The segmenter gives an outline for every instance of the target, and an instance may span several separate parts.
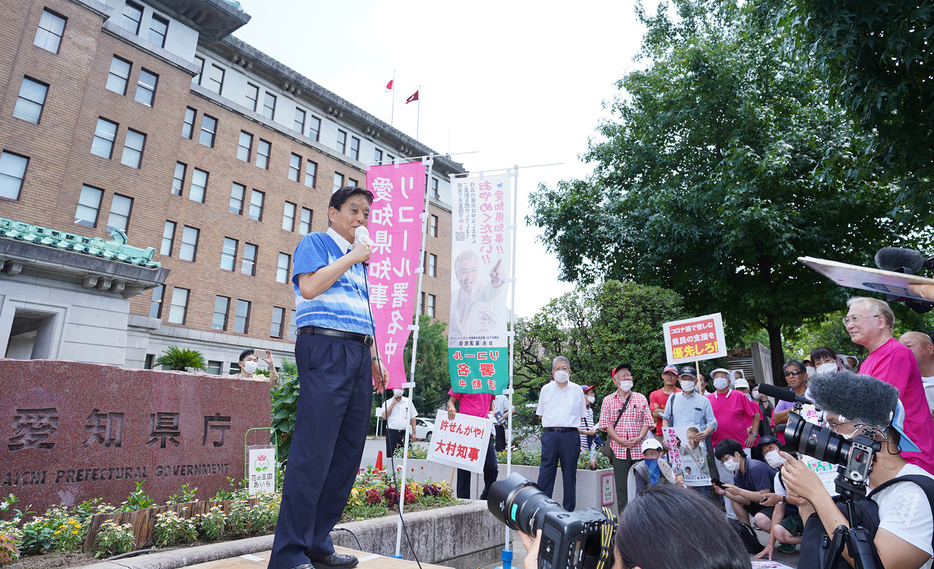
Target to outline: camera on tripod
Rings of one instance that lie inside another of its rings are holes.
[[[539,486],[520,474],[514,472],[505,479],[491,485],[488,495],[488,508],[495,517],[510,528],[534,537],[538,529],[542,530],[538,561],[539,569],[603,569],[613,566],[613,543],[616,527],[616,518],[608,508],[601,509],[593,508],[569,513],[543,492]]]

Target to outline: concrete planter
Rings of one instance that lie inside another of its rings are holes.
[[[582,510],[587,508],[609,506],[616,513],[615,483],[612,469],[592,470],[577,470],[577,501],[576,510]],[[421,482],[430,479],[434,481],[447,481],[456,489],[456,471],[451,467],[426,460],[409,459],[406,466],[407,470],[405,477]],[[517,472],[535,482],[538,478],[539,466],[530,466],[512,465],[512,472]],[[471,473],[471,499],[477,500],[483,487],[483,473]],[[555,485],[553,499],[561,504],[563,496],[563,478],[559,467]],[[507,477],[506,465],[499,464],[498,481]],[[402,466],[401,459],[394,459],[397,469]]]

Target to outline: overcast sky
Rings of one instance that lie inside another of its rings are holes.
[[[541,230],[525,225],[529,195],[541,182],[553,187],[559,180],[585,177],[593,168],[579,160],[600,121],[611,116],[602,106],[618,92],[613,84],[637,65],[631,60],[638,49],[644,29],[636,20],[632,0],[587,0],[580,2],[528,2],[480,0],[459,3],[418,0],[395,2],[378,0],[311,2],[292,0],[239,0],[252,20],[234,35],[314,81],[439,152],[449,153],[471,173],[518,166],[519,220],[517,253],[516,314],[530,317],[552,298],[573,289],[573,284],[558,281],[558,262],[536,239]],[[392,118],[392,93],[383,92],[395,72],[395,112]],[[420,89],[420,118],[417,103],[404,104],[406,98]],[[562,165],[536,168],[530,166],[555,163]]]

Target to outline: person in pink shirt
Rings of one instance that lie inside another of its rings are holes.
[[[916,465],[934,475],[934,422],[929,411],[918,364],[912,351],[893,337],[894,314],[886,302],[869,297],[853,297],[848,300],[849,311],[843,322],[853,342],[867,348],[870,353],[860,367],[860,374],[869,375],[892,385],[898,389],[899,398],[905,409],[904,429],[908,437],[917,444],[922,452],[903,452],[902,456],[908,463]]]
[[[447,405],[448,419],[453,420],[458,412],[456,402],[460,404],[459,413],[484,418],[489,416],[494,395],[487,393],[472,394],[468,393],[456,393],[449,389],[449,399]],[[490,487],[496,480],[498,475],[498,469],[495,452],[495,443],[491,432],[491,439],[488,444],[483,470],[484,480],[484,488],[478,499],[485,500]],[[470,485],[471,475],[470,471],[457,469],[457,497],[463,499],[470,499]]]

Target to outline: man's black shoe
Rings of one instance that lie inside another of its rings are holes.
[[[326,557],[318,559],[312,559],[311,564],[314,569],[334,568],[343,569],[349,569],[358,566],[358,559],[352,555],[344,555],[334,552]]]
[[[313,569],[312,565],[309,563],[305,563],[293,567],[289,569]]]

